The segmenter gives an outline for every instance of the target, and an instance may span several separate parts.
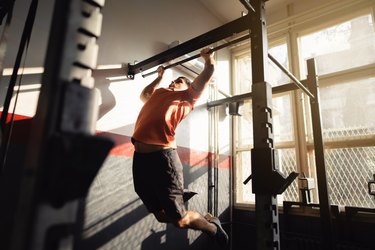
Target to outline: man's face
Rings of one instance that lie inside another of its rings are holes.
[[[189,87],[185,80],[184,79],[179,77],[179,78],[176,79],[172,81],[168,88],[172,90],[184,90],[188,88]]]

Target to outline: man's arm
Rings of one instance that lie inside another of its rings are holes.
[[[164,68],[161,66],[159,66],[157,70],[158,72],[158,77],[152,82],[143,89],[140,95],[140,98],[143,103],[145,103],[149,100],[151,96],[159,85],[163,77],[164,72]]]
[[[200,53],[201,57],[205,60],[205,63],[203,71],[195,78],[192,84],[193,89],[199,92],[202,92],[206,87],[214,72],[215,66],[215,61],[213,57],[213,53],[210,48],[204,48],[206,49],[202,49]]]

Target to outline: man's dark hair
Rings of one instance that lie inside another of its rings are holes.
[[[184,80],[187,85],[190,86],[191,84],[191,80],[186,77],[182,76],[179,77],[179,78]]]

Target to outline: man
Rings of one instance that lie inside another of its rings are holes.
[[[140,97],[144,104],[137,119],[132,139],[135,149],[133,161],[133,177],[135,190],[147,208],[156,218],[160,222],[173,224],[178,228],[200,230],[213,237],[220,246],[225,246],[228,242],[228,236],[221,226],[220,220],[208,214],[204,218],[199,212],[186,210],[183,198],[183,190],[184,190],[182,165],[176,151],[175,132],[178,125],[193,109],[196,102],[208,84],[214,72],[215,63],[212,50],[205,48],[199,53],[205,62],[204,69],[195,79],[192,83],[185,77],[179,77],[170,84],[168,88],[157,88],[162,80],[164,73],[164,67],[158,67],[158,77],[143,90]]]

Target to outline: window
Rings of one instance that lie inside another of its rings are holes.
[[[330,22],[311,19],[309,24],[321,29],[312,30],[306,26],[304,31],[299,25],[297,30],[292,28],[288,30],[290,39],[282,42],[270,48],[269,53],[287,68],[291,65],[299,65],[298,71],[301,79],[305,78],[307,73],[306,60],[313,57],[316,59],[317,71],[319,78],[319,91],[323,136],[325,147],[325,158],[330,200],[333,205],[355,206],[375,208],[375,198],[368,194],[368,181],[372,180],[375,173],[375,33],[374,17],[372,13],[363,11],[355,16],[353,10],[347,10],[350,15],[347,19],[340,15],[340,21],[325,27],[320,26]],[[306,158],[299,161],[308,163],[307,174],[311,177],[315,177],[314,156],[311,119],[309,119],[309,105],[307,96],[303,102],[293,97],[295,93],[287,92],[273,97],[273,119],[276,154],[279,163],[280,171],[287,175],[292,171],[303,172],[304,167],[297,165],[297,156]],[[235,118],[233,123],[234,133],[233,148],[234,152],[236,181],[236,204],[255,203],[255,196],[251,190],[251,182],[243,186],[243,182],[251,173],[251,150],[253,142],[251,100],[247,100],[242,107],[242,116]],[[251,92],[251,58],[249,54],[242,53],[234,57],[235,86],[233,91],[235,95]],[[271,62],[269,65],[270,81],[273,87],[291,82],[287,76]],[[300,201],[297,181],[295,180],[278,200]],[[296,140],[296,117],[302,120],[303,128],[298,134],[300,140]],[[293,46],[293,58],[288,57],[289,42],[297,46]],[[317,189],[315,189],[313,202],[318,202]],[[304,107],[296,109],[302,103]]]
[[[375,200],[368,194],[367,183],[372,179],[375,172],[375,143],[367,143],[374,140],[375,130],[375,75],[367,70],[374,67],[375,59],[375,34],[372,15],[366,14],[307,35],[301,36],[299,40],[300,50],[300,55],[303,61],[310,57],[314,56],[316,60],[318,73],[321,77],[320,84],[320,100],[323,137],[326,146],[325,155],[329,192],[331,204],[347,206],[370,207],[375,209]],[[312,160],[314,152],[310,149],[309,154]],[[325,78],[325,74],[331,76]]]
[[[367,136],[375,133],[375,76],[364,79],[357,79],[326,86],[325,85],[321,86],[320,91],[321,113],[322,117],[324,138],[328,140],[336,140],[343,137],[354,137]]]
[[[235,124],[236,130],[234,147],[236,163],[236,188],[237,192],[236,203],[254,203],[255,197],[251,190],[251,182],[244,186],[243,182],[251,173],[251,150],[253,142],[253,131],[251,99],[244,102],[241,111],[242,116],[236,118]],[[286,174],[296,170],[294,141],[293,122],[291,100],[290,92],[274,96],[272,101],[273,109],[274,138],[277,150],[277,157],[279,161],[279,167],[282,172]],[[239,56],[235,59],[237,82],[234,95],[251,92],[251,86],[252,82],[251,75],[251,56],[248,54]],[[269,70],[270,82],[273,87],[284,84],[289,83],[289,78],[273,63],[269,62]],[[288,50],[285,42],[273,47],[269,51],[284,67],[288,68]],[[295,183],[283,194],[290,200],[298,200],[298,189]],[[279,199],[280,203],[283,200]]]
[[[372,15],[368,14],[347,21],[318,31],[317,32],[300,37],[300,54],[303,61],[309,58],[315,57],[317,64],[317,70],[319,75],[323,75],[334,72],[341,71],[357,67],[375,63],[375,38],[374,25]],[[306,76],[306,63],[302,63],[303,67]]]

